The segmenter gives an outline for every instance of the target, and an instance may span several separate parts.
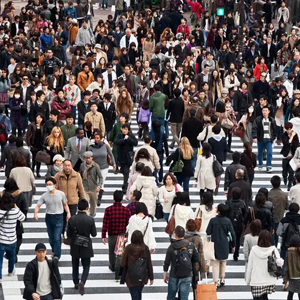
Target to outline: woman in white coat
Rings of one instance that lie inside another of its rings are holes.
[[[137,153],[135,156],[134,160],[131,167],[131,170],[130,174],[134,174],[136,171],[136,165],[139,161],[140,162],[144,164],[144,166],[148,166],[151,170],[153,174],[154,170],[154,166],[151,160],[149,151],[145,148],[141,148]]]
[[[208,191],[212,192],[215,190],[216,186],[216,179],[214,175],[213,168],[214,155],[211,154],[211,148],[210,144],[206,143],[203,143],[202,148],[202,154],[198,156],[194,176],[197,183],[198,190],[199,188],[200,190],[200,194],[201,200],[205,189]]]
[[[200,235],[203,242],[206,241],[206,236],[207,238],[206,231],[207,227],[209,223],[210,219],[216,217],[217,210],[216,207],[213,207],[213,193],[207,191],[203,193],[201,204],[199,206],[196,210],[195,215],[195,219],[201,219],[201,226],[199,231],[199,235]]]
[[[133,184],[130,189],[130,193],[136,190],[140,191],[142,194],[140,201],[141,202],[145,203],[147,207],[149,215],[155,216],[156,200],[156,198],[158,194],[158,190],[155,179],[151,170],[148,166],[145,166],[141,174],[136,180]]]
[[[141,231],[144,237],[144,242],[152,252],[153,253],[155,253],[156,245],[156,243],[152,226],[152,218],[148,216],[147,215],[147,208],[145,204],[146,203],[139,203],[136,208],[136,214],[131,216],[128,223],[127,228],[128,237],[126,246],[130,244],[131,243],[131,239],[132,233],[136,230],[137,230]]]
[[[268,271],[268,256],[272,255],[273,251],[274,251],[276,258],[277,265],[283,265],[283,261],[280,257],[279,253],[276,247],[272,245],[270,232],[266,230],[262,230],[259,236],[258,240],[258,244],[252,247],[249,258],[248,262],[246,278],[246,283],[251,286],[251,291],[254,299],[259,299],[268,300],[268,294],[275,293],[275,286],[277,281],[277,277],[271,276]]]

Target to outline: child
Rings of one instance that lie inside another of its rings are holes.
[[[139,138],[142,138],[143,135],[147,134],[149,130],[148,125],[150,119],[149,100],[144,100],[142,104],[142,106],[139,112],[138,118],[139,130],[138,134]]]
[[[130,189],[132,185],[135,181],[140,174],[141,176],[141,172],[142,172],[145,165],[141,162],[137,162],[135,168],[135,172],[131,174],[130,175],[128,181],[128,186],[126,194],[126,200],[128,201],[130,198]]]

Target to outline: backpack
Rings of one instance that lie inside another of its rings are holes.
[[[198,18],[196,13],[194,11],[190,16],[191,21],[192,23],[197,21]]]
[[[139,258],[132,264],[128,267],[128,276],[130,280],[133,284],[139,284],[143,282],[148,273],[148,265],[146,255],[146,248],[143,255],[143,256]]]
[[[175,272],[176,278],[186,278],[191,276],[192,268],[192,263],[191,259],[192,253],[192,245],[193,245],[190,241],[186,246],[174,251],[175,255],[176,255],[175,266]]]
[[[2,118],[1,122],[0,123],[0,144],[6,143],[8,139],[7,129],[5,124],[4,123],[6,119],[6,118],[5,114]]]
[[[297,224],[294,222],[290,222],[287,228],[284,233],[282,240],[282,250],[287,250],[289,247],[290,240],[293,235],[295,234],[300,235],[299,229]]]
[[[238,229],[242,228],[243,223],[243,219],[241,205],[240,201],[236,203],[233,203],[232,201],[232,205],[230,207],[230,211],[229,218],[231,221],[234,228],[234,229]]]

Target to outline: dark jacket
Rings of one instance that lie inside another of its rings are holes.
[[[273,188],[269,191],[268,195],[268,199],[273,203],[274,207],[274,219],[275,223],[281,222],[280,221],[284,215],[285,210],[288,210],[289,202],[287,193],[283,191],[279,188]]]
[[[118,162],[121,164],[131,165],[133,156],[133,147],[138,145],[138,141],[133,133],[129,132],[128,134],[128,138],[126,140],[124,139],[125,135],[122,133],[118,134],[114,142],[118,147]]]
[[[269,54],[270,55],[269,58],[267,57],[268,47],[267,49],[268,45],[266,44],[264,44],[261,48],[261,56],[263,56],[266,62],[268,59],[270,63],[274,63],[273,62],[276,57],[276,48],[274,44],[272,42],[270,47]]]
[[[269,91],[270,87],[267,81],[263,82],[261,80],[254,82],[252,89],[252,93],[253,99],[257,99],[259,101],[260,94],[261,95],[266,95],[268,98],[269,94]]]
[[[152,267],[151,255],[148,246],[145,246],[144,252],[140,246],[136,246],[132,244],[129,244],[125,249],[124,253],[123,253],[121,262],[120,264],[124,271],[125,270],[141,257],[146,257],[148,269],[148,273],[145,277],[143,281],[138,284],[134,283],[132,283],[129,277],[127,271],[125,277],[125,281],[128,287],[138,286],[147,284],[149,279],[152,280],[154,279],[153,266]]]
[[[116,119],[116,115],[115,104],[112,102],[110,102],[110,105],[107,111],[105,108],[104,103],[105,102],[101,101],[98,107],[98,111],[102,113],[104,119],[106,131],[109,132],[112,130],[114,124]]]
[[[299,139],[297,133],[293,138],[292,143],[289,143],[289,139],[287,132],[284,132],[281,136],[281,138],[283,145],[281,152],[280,153],[284,156],[282,157],[287,157],[291,151],[291,155],[294,156],[296,150],[299,146]]]
[[[252,135],[253,139],[257,139],[257,141],[263,141],[264,132],[263,129],[263,121],[262,123],[263,118],[264,117],[260,116],[256,118],[253,124],[252,131]],[[275,141],[274,140],[276,136],[276,124],[274,118],[273,118],[269,116],[270,126],[270,135],[271,141]]]
[[[203,122],[199,120],[194,117],[191,117],[183,122],[182,129],[182,137],[184,137],[184,136],[188,138],[192,147],[194,148],[198,148],[199,146],[199,141],[197,140],[197,136],[202,132],[203,128]]]
[[[49,105],[47,102],[43,102],[41,106],[38,105],[37,101],[34,101],[36,102],[32,104],[30,108],[29,117],[29,121],[31,122],[35,122],[36,117],[39,113],[43,114],[44,118],[45,121],[49,120]]]
[[[56,126],[61,127],[63,124],[64,123],[58,120],[55,124],[52,120],[48,120],[47,122],[46,120],[45,126],[46,132],[46,136],[49,136],[50,135],[53,128],[54,127]]]
[[[224,160],[225,161],[226,161],[227,147],[226,137],[216,136],[212,136],[212,137],[208,139],[208,142],[211,146],[211,153],[217,157],[215,158],[219,161],[218,162],[222,164]],[[221,139],[218,138],[221,137]]]
[[[190,254],[192,264],[200,263],[199,262],[199,254],[195,247],[193,243],[188,241],[184,239],[180,239],[182,240],[177,240],[175,241],[168,247],[165,259],[163,268],[164,272],[168,272],[169,268],[170,264],[171,265],[171,269],[169,273],[171,278],[172,277],[176,277],[176,265],[177,255],[179,250],[184,247],[188,248],[188,250]],[[192,273],[191,271],[191,275],[192,277]]]
[[[54,56],[54,57],[58,58],[63,64],[65,61],[65,56],[64,49],[62,45],[58,44],[57,46],[53,45],[51,48],[52,51]]]
[[[11,24],[11,37],[15,37],[16,36],[18,32],[17,31],[17,27],[15,22]],[[19,27],[18,30],[22,29],[23,31],[24,29],[24,23],[20,21],[19,23]]]
[[[237,226],[238,227],[234,227],[235,232],[242,232],[243,228],[243,224],[246,216],[247,210],[247,208],[244,201],[240,199],[238,200],[231,200],[231,198],[224,203],[228,206],[228,217],[231,221],[232,223],[233,219],[232,219],[234,215],[233,215],[235,210],[239,210],[242,216],[241,222],[236,224]]]
[[[23,279],[25,287],[23,294],[23,298],[27,300],[33,300],[32,293],[35,293],[36,291],[38,279],[38,262],[36,258],[27,264],[24,275]],[[62,297],[60,289],[61,279],[61,278],[58,267],[58,260],[54,260],[50,261],[46,258],[48,265],[49,266],[51,275],[50,274],[50,279],[52,290],[52,295],[53,299],[61,299]]]
[[[250,92],[248,90],[245,94],[240,91],[240,89],[236,91],[233,97],[233,105],[234,111],[243,114],[246,112],[249,105],[252,104],[253,100]]]
[[[244,202],[246,205],[246,207],[252,206],[252,190],[250,184],[246,181],[242,179],[237,179],[236,181],[230,184],[227,196],[227,199],[230,200],[232,199],[232,189],[236,187],[240,188],[241,190],[241,198]]]
[[[174,51],[176,55],[177,56],[179,57],[175,60],[177,60],[177,64],[182,64],[185,59],[190,53],[189,48],[186,46],[182,49],[181,45],[179,44],[174,47]]]
[[[184,102],[181,97],[173,99],[169,102],[166,118],[167,120],[169,117],[169,121],[172,123],[182,123],[182,120],[185,109]]]
[[[90,110],[90,106],[88,103],[87,108],[85,105],[83,101],[80,101],[77,106],[78,112],[78,125],[83,125],[84,123],[85,115],[86,113],[92,111]]]
[[[87,2],[84,6],[85,10],[85,14],[87,14],[89,9],[89,5]],[[92,2],[90,5],[90,11],[92,16],[94,16],[94,12]]]
[[[194,170],[192,164],[192,158],[187,160],[188,159],[184,159],[181,152],[178,151],[180,151],[178,147],[172,154],[168,156],[165,164],[168,166],[169,166],[172,161],[172,163],[170,167],[170,171],[178,160],[180,154],[180,159],[183,163],[184,165],[181,173],[173,173],[178,176],[191,177],[194,175]]]
[[[250,174],[254,174],[254,169],[256,168],[257,164],[257,158],[256,154],[252,152],[252,156],[250,157],[248,153],[245,150],[241,155],[240,164],[246,167],[248,175]]]
[[[248,210],[247,216],[245,222],[246,225],[252,221],[253,221],[251,214],[251,210],[254,209],[254,213],[255,219],[259,219],[261,222],[262,226],[262,230],[267,229],[265,230],[271,231],[273,228],[272,215],[270,209],[269,209],[265,207],[259,208],[255,206],[254,207]]]
[[[27,133],[26,136],[26,142],[28,147],[29,147],[33,146],[35,142],[35,138],[36,130],[37,128],[35,123],[30,123],[28,127]],[[46,136],[46,133],[44,125],[41,125],[41,130],[42,138],[40,142],[41,147],[43,145],[44,145],[45,140]]]
[[[236,54],[234,53],[228,52],[225,56],[224,64],[226,69],[228,70],[231,63],[233,63],[236,67]]]
[[[23,147],[19,147],[14,149],[10,152],[7,160],[6,169],[8,175],[9,177],[10,172],[15,166],[14,167],[14,162],[17,156],[20,155],[24,156],[26,160],[26,163],[27,167],[31,168],[30,156],[30,152],[24,148]]]
[[[97,233],[94,218],[88,215],[84,212],[79,211],[77,215],[74,216],[69,220],[67,230],[67,235],[71,240],[70,255],[74,258],[89,258],[94,256],[93,250],[91,237],[89,236],[96,237]],[[90,238],[88,247],[84,247],[80,246],[74,244],[75,240],[77,234]]]
[[[228,237],[227,239],[228,234],[226,233],[230,232],[231,233],[232,241],[233,239],[232,244],[235,245],[236,239],[235,232],[231,222],[229,218],[219,215],[209,220],[208,226],[206,230],[207,235],[211,237],[211,241],[214,242],[215,258],[218,260],[226,260],[228,259],[229,251],[229,246]]]
[[[11,144],[7,145],[4,149],[4,151],[2,155],[1,156],[0,166],[3,167],[5,162],[7,162],[11,151],[15,149],[17,147],[14,145],[9,145]],[[8,179],[9,175],[8,170],[10,173],[10,168],[9,170],[6,166],[5,171],[5,175]]]
[[[247,181],[249,181],[248,176],[247,170],[246,170],[245,166],[241,165],[240,163],[236,163],[232,162],[226,169],[225,174],[224,187],[224,191],[228,191],[227,190],[232,182],[233,183],[236,179],[235,174],[238,169],[240,169],[244,170],[244,174],[245,178],[243,178]]]

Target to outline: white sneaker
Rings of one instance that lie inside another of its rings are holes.
[[[15,268],[12,273],[8,273],[8,276],[11,277],[15,275]]]

